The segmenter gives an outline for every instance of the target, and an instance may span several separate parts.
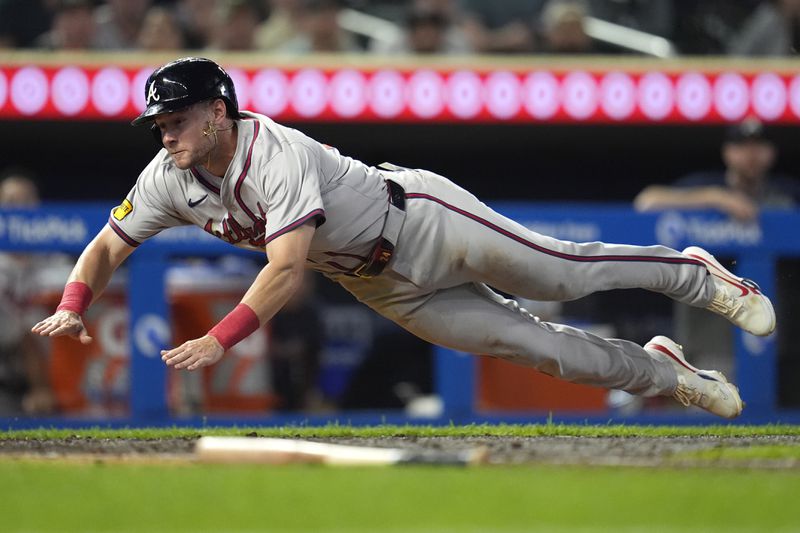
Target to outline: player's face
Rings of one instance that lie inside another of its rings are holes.
[[[207,122],[208,118],[207,114],[201,106],[190,106],[192,107],[161,115],[154,120],[161,134],[162,143],[170,154],[178,168],[185,170],[202,163],[212,147],[209,137],[203,134],[204,129],[208,126]]]

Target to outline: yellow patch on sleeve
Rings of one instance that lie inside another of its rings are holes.
[[[115,208],[112,214],[115,219],[120,221],[124,219],[126,216],[132,212],[133,208],[132,204],[126,198],[122,204]]]

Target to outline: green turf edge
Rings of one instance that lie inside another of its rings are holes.
[[[195,438],[205,435],[246,435],[268,437],[307,438],[369,438],[392,437],[557,437],[571,436],[582,437],[739,437],[794,436],[800,435],[800,426],[776,424],[761,425],[675,426],[580,425],[548,424],[515,425],[503,424],[498,425],[432,426],[396,426],[386,425],[359,427],[335,424],[315,427],[293,426],[272,427],[136,428],[112,429],[99,427],[83,429],[66,429],[44,428],[29,430],[18,430],[0,431],[0,439],[46,439],[89,438],[98,439],[121,438],[140,439]]]
[[[745,447],[735,446],[722,446],[701,450],[695,450],[677,453],[671,456],[670,459],[679,460],[693,459],[707,461],[737,461],[748,462],[754,460],[800,460],[800,445],[793,445],[769,444]]]

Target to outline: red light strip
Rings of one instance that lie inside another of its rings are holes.
[[[752,115],[771,122],[800,123],[800,75],[791,76],[767,71],[759,73],[685,71],[681,72],[627,72],[620,70],[597,71],[571,70],[496,71],[421,69],[416,70],[294,69],[232,69],[228,70],[235,81],[241,108],[263,113],[280,120],[337,121],[363,121],[521,123],[553,122],[564,123],[720,123],[734,121]],[[86,119],[131,120],[144,106],[144,83],[152,68],[26,66],[0,68],[0,119]]]

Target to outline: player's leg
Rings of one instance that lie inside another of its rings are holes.
[[[370,280],[342,277],[339,281],[361,301],[419,337],[433,343],[469,353],[490,355],[535,368],[547,374],[572,382],[623,390],[642,396],[672,395],[684,403],[689,402],[721,416],[734,417],[742,410],[735,387],[723,379],[710,381],[697,369],[685,370],[676,358],[663,358],[660,351],[647,350],[632,342],[616,339],[606,339],[572,327],[544,322],[519,307],[515,301],[505,299],[482,284],[468,284],[441,290],[425,291],[392,271]]]
[[[656,361],[640,346],[625,340],[607,340],[572,327],[544,322],[522,309],[512,300],[506,300],[481,284],[468,284],[427,293],[393,273],[365,281],[349,279],[338,280],[362,302],[419,337],[432,343],[469,353],[490,355],[535,368],[547,374],[573,382],[622,389],[635,394],[649,395],[672,394],[677,384],[675,370],[667,363]]]
[[[698,306],[706,306],[713,297],[713,284],[707,280],[707,272],[703,263],[663,246],[646,247],[598,242],[578,243],[563,241],[534,232],[492,210],[467,191],[432,173],[422,173],[423,179],[405,182],[407,215],[398,250],[399,255],[409,254],[414,261],[429,261],[425,267],[436,276],[433,286],[454,285],[470,281],[482,282],[514,295],[536,300],[573,300],[598,291],[625,288],[642,288],[660,292],[685,303]]]
[[[476,279],[509,293],[534,299],[566,300],[580,297],[595,291],[622,288],[643,288],[663,293],[683,303],[706,308],[725,317],[736,325],[755,335],[769,335],[776,327],[776,316],[771,302],[752,281],[741,278],[726,270],[706,251],[694,246],[680,252],[661,246],[646,247],[595,242],[581,244],[563,241],[540,235],[498,215],[488,208],[483,208],[484,218],[475,217],[468,222],[454,219],[450,223],[469,234],[470,259],[463,265]],[[464,224],[478,227],[464,228]],[[493,217],[497,223],[488,222]]]
[[[577,243],[560,240],[536,233],[490,209],[471,194],[435,174],[422,173],[405,180],[408,213],[398,249],[398,271],[410,278],[432,288],[456,285],[470,281],[486,283],[508,293],[536,300],[572,300],[597,291],[626,288],[641,288],[660,292],[678,301],[717,312],[751,333],[764,336],[774,330],[775,322],[771,302],[749,283],[719,268],[710,255],[685,254],[663,246],[641,246],[610,244],[601,242]]]

